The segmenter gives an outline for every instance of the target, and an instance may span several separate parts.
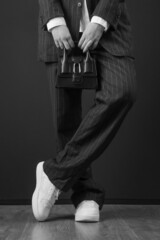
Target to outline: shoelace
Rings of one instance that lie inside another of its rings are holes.
[[[60,190],[56,189],[55,189],[53,193],[52,190],[53,192],[52,188],[50,188],[48,194],[44,197],[46,198],[42,198],[41,201],[45,207],[50,207],[48,208],[52,207],[56,200],[57,200],[60,193]]]
[[[57,199],[58,200],[59,195],[61,191],[60,190],[56,188],[53,190],[54,186],[53,188],[53,185],[50,185],[50,187],[45,197],[49,202],[50,200],[54,203]],[[43,175],[44,181],[48,181],[48,179],[46,175],[44,173]]]
[[[55,200],[58,200],[58,198],[61,192],[59,189],[55,189]]]

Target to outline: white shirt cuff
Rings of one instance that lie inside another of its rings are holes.
[[[62,17],[56,17],[58,18],[54,18],[48,21],[47,26],[48,31],[50,32],[52,29],[52,28],[62,25],[66,25],[66,22],[64,18]]]
[[[109,27],[109,25],[107,21],[106,21],[102,18],[98,16],[93,16],[91,20],[92,23],[96,23],[102,25],[104,27],[104,31],[107,31]]]

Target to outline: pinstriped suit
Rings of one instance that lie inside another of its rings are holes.
[[[104,33],[97,47],[93,52],[97,59],[97,64],[99,87],[96,91],[94,104],[83,119],[81,115],[82,111],[81,104],[81,90],[63,89],[55,89],[54,84],[57,68],[57,52],[51,34],[47,32],[46,25],[49,19],[56,17],[64,17],[74,40],[78,39],[79,23],[81,15],[81,9],[76,5],[80,0],[39,0],[40,5],[39,26],[39,38],[38,59],[44,61],[46,66],[50,87],[52,100],[57,133],[57,153],[56,157],[45,161],[44,166],[44,171],[55,186],[63,191],[67,191],[71,188],[73,189],[72,200],[75,206],[84,199],[91,199],[97,201],[101,210],[104,199],[104,192],[93,180],[90,165],[107,147],[115,135],[129,110],[133,105],[135,98],[135,74],[134,61],[132,57],[131,29],[125,3],[118,0],[87,0],[87,4],[90,17],[94,15],[101,17],[110,23],[110,27],[108,31]]]
[[[132,56],[132,43],[131,28],[126,7],[124,0],[87,0],[87,4],[90,18],[95,15],[101,17],[107,21],[111,26],[109,30],[105,33],[103,35],[99,43],[109,52],[114,55],[122,56],[123,55]],[[48,62],[53,62],[57,61],[57,53],[55,45],[53,39],[52,35],[47,31],[46,24],[49,19],[56,17],[65,17],[65,18],[73,39],[76,40],[79,30],[79,25],[81,14],[81,9],[77,5],[78,2],[82,2],[82,0],[39,0],[39,6],[40,6],[38,22],[38,60]]]

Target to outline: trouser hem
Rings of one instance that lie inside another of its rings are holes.
[[[71,197],[71,200],[75,208],[77,208],[80,203],[85,200],[92,200],[96,202],[99,206],[99,210],[102,210],[102,208],[104,204],[104,197],[102,198],[97,197],[96,194],[97,193],[93,193],[85,192],[87,193],[82,193],[81,195],[76,197],[76,198]]]

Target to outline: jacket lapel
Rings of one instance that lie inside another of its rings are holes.
[[[96,3],[99,1],[97,0],[86,0],[87,8],[88,8],[89,16],[91,19],[91,15],[94,10],[96,6]]]
[[[91,18],[91,0],[86,0],[87,8],[88,8],[89,18]]]

